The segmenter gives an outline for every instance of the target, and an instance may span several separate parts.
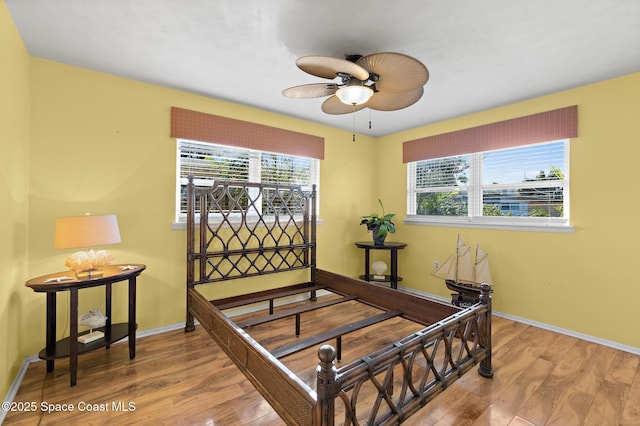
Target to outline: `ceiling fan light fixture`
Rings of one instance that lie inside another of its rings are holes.
[[[343,103],[349,105],[360,105],[366,103],[374,93],[372,89],[369,87],[357,82],[355,85],[351,83],[345,86],[338,89],[335,94],[340,100]]]
[[[382,111],[395,111],[414,105],[424,94],[424,86],[429,78],[429,70],[418,60],[402,53],[390,52],[380,52],[364,56],[358,55],[349,55],[344,59],[321,56],[304,56],[297,59],[296,64],[301,70],[311,75],[331,80],[340,79],[341,83],[317,83],[294,86],[284,90],[282,95],[297,99],[305,99],[327,97],[321,107],[322,112],[334,115],[354,113],[365,108]]]

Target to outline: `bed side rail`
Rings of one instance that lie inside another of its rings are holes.
[[[370,305],[403,312],[403,317],[425,325],[433,324],[461,310],[460,308],[455,306],[417,295],[395,290],[378,284],[358,280],[317,268],[314,277],[314,284],[320,287],[325,287],[340,294],[347,294],[357,296],[359,300]]]
[[[236,326],[223,314],[195,289],[188,289],[189,304],[191,312],[198,320],[202,326],[262,395],[271,405],[285,422],[290,425],[310,425],[315,424],[316,402],[315,392],[241,329]],[[273,393],[274,388],[279,391]]]
[[[323,417],[323,425],[333,425],[336,415],[343,418],[338,424],[349,425],[353,424],[384,425],[401,423],[431,400],[475,365],[479,364],[479,374],[485,377],[492,377],[491,356],[491,309],[490,286],[484,285],[480,303],[476,304],[370,355],[350,363],[336,370],[334,365],[335,351],[331,346],[325,345],[319,350],[320,364],[318,370],[318,401]]]

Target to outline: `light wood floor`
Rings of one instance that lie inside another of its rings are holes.
[[[136,359],[128,360],[128,344],[115,344],[108,350],[99,350],[79,356],[78,386],[69,387],[68,360],[58,360],[52,373],[46,374],[44,361],[31,364],[15,399],[16,403],[35,402],[38,408],[35,412],[9,413],[4,422],[9,425],[91,424],[95,425],[160,424],[233,426],[238,425],[283,425],[278,416],[203,330],[199,327],[190,334],[179,330],[138,339]],[[404,424],[413,425],[640,425],[640,357],[632,354],[494,316],[493,333],[493,379],[484,379],[473,369]],[[364,347],[383,344],[412,325],[395,324],[383,332],[369,330],[352,337],[350,346],[345,339],[343,361],[357,355],[349,349],[355,347],[361,355]],[[285,360],[285,364],[304,380],[312,380],[317,359],[313,350]],[[280,328],[291,334],[292,321],[283,320],[250,332],[260,335],[265,346],[278,343]],[[47,404],[74,404],[74,412],[42,413],[43,402]],[[309,327],[314,317],[303,320],[302,328]],[[107,411],[85,411],[88,407]]]

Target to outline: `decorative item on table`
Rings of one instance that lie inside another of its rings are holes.
[[[374,272],[373,279],[376,280],[383,280],[386,278],[385,275],[386,269],[387,271],[387,266],[385,262],[381,261],[374,261],[371,266]]]
[[[121,241],[116,215],[88,215],[83,216],[61,217],[56,219],[55,249],[90,247],[119,243]],[[113,256],[104,250],[91,250],[76,252],[66,259],[65,265],[75,272],[77,279],[88,279],[102,276],[102,268],[114,262]]]
[[[484,283],[493,286],[489,264],[488,254],[477,244],[475,263],[472,261],[471,248],[462,241],[460,234],[458,236],[456,252],[448,258],[436,269],[431,274],[438,278],[444,279],[447,287],[451,290],[457,292],[452,294],[452,304],[461,307],[467,307],[475,304],[479,302],[481,291],[480,285]]]
[[[380,198],[378,201],[382,209],[382,214],[372,213],[370,215],[362,216],[361,217],[360,225],[366,225],[368,231],[372,231],[373,240],[375,245],[383,245],[388,233],[395,233],[395,226],[391,219],[396,215],[392,213],[385,214],[384,206]]]
[[[90,328],[90,333],[82,335],[78,337],[78,341],[84,344],[97,340],[104,337],[104,332],[97,330],[92,329],[105,326],[107,317],[104,315],[100,309],[93,309],[78,318],[78,323],[81,325],[86,326]]]
[[[91,250],[74,253],[66,259],[65,265],[75,272],[78,278],[88,278],[100,276],[101,271],[103,267],[113,263],[114,258],[110,253],[105,250],[99,250],[97,251]]]

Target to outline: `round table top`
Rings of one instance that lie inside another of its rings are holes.
[[[98,276],[78,279],[73,271],[69,270],[46,275],[34,278],[27,281],[25,285],[37,292],[52,292],[66,290],[74,288],[83,288],[96,286],[125,280],[132,276],[138,276],[146,267],[146,265],[140,264],[116,264],[106,266],[102,268],[102,274]]]
[[[357,242],[354,244],[360,248],[376,249],[381,250],[397,249],[401,249],[407,246],[407,243],[401,242],[389,242],[385,241],[384,245],[377,245],[372,241],[363,242]]]

